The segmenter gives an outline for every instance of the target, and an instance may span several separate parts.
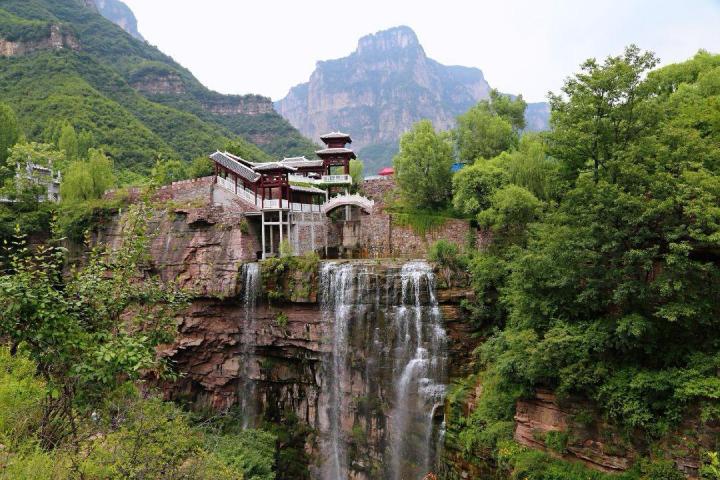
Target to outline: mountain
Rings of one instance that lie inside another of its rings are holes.
[[[95,0],[95,4],[100,14],[122,28],[135,38],[144,41],[144,39],[138,30],[136,17],[130,8],[120,0]]]
[[[76,128],[92,133],[95,145],[105,149],[120,167],[143,172],[159,157],[191,159],[223,147],[230,141],[238,142],[244,155],[262,160],[282,155],[309,154],[316,148],[274,110],[270,99],[256,95],[224,95],[208,90],[186,69],[154,47],[136,38],[99,14],[99,8],[90,0],[3,0],[0,4],[0,98],[15,109],[25,133],[30,139],[47,141],[57,134],[58,126],[69,120]]]
[[[443,65],[427,57],[413,30],[405,25],[362,37],[359,41],[356,51],[344,58],[318,62],[308,82],[293,87],[286,97],[275,103],[277,110],[307,137],[316,139],[319,134],[333,130],[341,130],[352,134],[354,147],[364,161],[368,172],[374,172],[379,166],[388,165],[396,152],[399,137],[417,121],[424,118],[430,119],[437,128],[448,129],[454,126],[456,117],[481,100],[488,98],[490,87],[481,70],[469,67]],[[533,104],[528,109],[529,128],[539,130],[547,127],[546,104]]]

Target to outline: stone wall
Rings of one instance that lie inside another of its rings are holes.
[[[361,214],[357,223],[348,222],[341,227],[341,244],[347,248],[355,248],[361,252],[360,256],[371,258],[394,257],[400,258],[425,257],[429,246],[438,240],[442,239],[461,246],[467,245],[472,239],[479,247],[487,244],[487,235],[471,226],[470,222],[466,220],[448,218],[442,225],[423,234],[416,233],[412,227],[398,224],[397,218],[393,218],[393,214],[385,210],[386,202],[396,194],[396,183],[392,176],[368,180],[363,183],[362,191],[364,195],[375,201],[375,209],[369,214]],[[348,240],[349,235],[353,240]]]

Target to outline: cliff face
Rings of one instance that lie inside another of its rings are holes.
[[[100,14],[120,27],[138,40],[146,41],[138,30],[137,20],[134,14],[130,8],[120,0],[94,0],[96,7]],[[93,0],[86,0],[86,4],[90,4]]]
[[[398,138],[417,121],[428,118],[438,129],[451,129],[455,124],[455,119],[480,100],[488,98],[490,87],[479,69],[459,66],[445,66],[427,57],[414,32],[409,27],[397,27],[360,38],[356,51],[344,58],[319,62],[309,81],[292,88],[286,97],[276,103],[277,110],[306,136],[312,138],[329,131],[340,130],[353,133],[353,146],[363,160],[370,164],[368,171],[374,173],[377,166],[388,165],[397,149]],[[528,109],[528,130],[542,130],[547,128],[548,104],[531,104]]]
[[[0,37],[0,56],[8,57],[19,56],[42,50],[57,50],[68,49],[77,51],[80,50],[80,44],[76,36],[69,30],[58,24],[51,24],[49,27],[47,37],[33,40],[22,41],[22,40],[13,41]]]
[[[442,417],[442,395],[446,384],[465,374],[474,345],[460,302],[472,294],[464,278],[448,283],[425,262],[359,260],[331,261],[274,259],[253,264],[258,247],[253,222],[231,204],[213,205],[214,191],[210,178],[174,184],[159,191],[154,198],[157,207],[148,225],[151,244],[148,268],[166,281],[175,281],[193,295],[189,309],[177,320],[178,332],[175,342],[158,350],[183,375],[162,385],[168,398],[220,410],[236,407],[249,426],[262,420],[279,422],[293,416],[310,428],[305,445],[313,460],[310,466],[313,478],[351,478],[357,480],[384,478],[419,478],[433,467]],[[98,241],[114,246],[122,239],[123,224],[121,216],[100,231]],[[411,437],[427,448],[406,445]],[[339,471],[329,459],[336,455]]]
[[[352,132],[355,150],[386,143],[394,143],[415,121],[429,117],[438,128],[446,129],[453,126],[455,116],[463,112],[479,100],[488,97],[489,87],[480,69],[442,65],[427,57],[414,32],[409,27],[398,27],[361,38],[356,51],[349,56],[341,59],[319,62],[308,83],[293,87],[287,96],[276,104],[279,112],[308,137],[315,138],[328,131],[339,130]]]

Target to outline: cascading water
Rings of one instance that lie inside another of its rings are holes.
[[[325,480],[347,478],[347,465],[344,444],[342,437],[342,420],[344,395],[343,388],[347,383],[347,377],[348,329],[354,301],[354,287],[355,273],[351,264],[336,265],[332,263],[322,264],[320,279],[321,297],[323,314],[333,323],[332,353],[328,395],[329,399],[328,418],[329,428],[328,437],[325,441],[328,456],[324,462],[322,474]]]
[[[326,362],[327,388],[327,404],[323,407],[327,418],[321,449],[322,464],[321,473],[322,480],[345,480],[358,468],[368,468],[365,461],[356,459],[358,436],[364,433],[376,433],[384,439],[385,449],[374,454],[378,464],[374,471],[357,478],[383,478],[389,480],[421,480],[432,468],[440,432],[434,420],[444,397],[447,355],[445,333],[435,293],[435,282],[431,267],[425,262],[407,262],[401,267],[380,268],[370,263],[324,263],[321,268],[320,293],[324,320],[332,325],[331,354]],[[369,404],[374,406],[372,418],[359,421]]]
[[[255,315],[257,300],[261,286],[260,267],[258,263],[247,263],[242,265],[241,276],[243,283],[244,327],[242,335],[241,351],[242,359],[242,370],[239,399],[242,418],[242,429],[251,428],[256,423],[257,409],[255,394],[255,383],[251,377],[252,372],[250,362],[254,353],[252,346],[257,343],[255,337],[257,330]]]
[[[433,421],[437,406],[443,401],[445,390],[444,380],[446,373],[446,337],[435,292],[435,280],[430,266],[424,262],[410,262],[403,265],[401,272],[401,300],[395,314],[396,342],[393,348],[393,372],[395,391],[395,400],[391,415],[391,449],[392,457],[389,463],[388,477],[394,480],[421,478],[431,470],[435,447],[434,441],[439,433],[435,431]]]

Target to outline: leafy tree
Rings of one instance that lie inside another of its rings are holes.
[[[198,178],[211,175],[213,172],[213,162],[209,158],[205,157],[199,157],[194,159],[187,168],[187,178]]]
[[[515,240],[522,236],[528,225],[537,220],[541,212],[542,204],[532,193],[523,187],[511,184],[498,189],[492,194],[489,200],[490,207],[478,214],[478,222],[483,226]]]
[[[505,170],[488,161],[481,160],[473,165],[463,168],[453,176],[453,205],[456,210],[466,215],[475,215],[489,206],[491,196],[494,191],[508,182],[509,176]]]
[[[479,158],[489,159],[515,147],[518,141],[518,132],[525,127],[524,113],[526,108],[526,104],[521,96],[513,99],[492,89],[489,99],[480,102],[458,118],[458,124],[456,134],[457,140],[458,154],[461,160],[467,163],[471,163]]]
[[[451,175],[450,170],[453,162],[450,144],[435,131],[430,121],[424,120],[415,124],[410,131],[403,135],[400,141],[400,151],[394,159],[395,175],[402,197],[410,207],[419,208],[435,208],[445,206],[450,197],[451,193],[450,179]]]
[[[521,137],[518,149],[511,152],[504,152],[493,160],[494,164],[499,166],[508,173],[509,182],[526,188],[541,200],[558,199],[561,195],[563,188],[563,183],[560,177],[560,162],[548,156],[546,143],[540,134],[526,133]]]
[[[78,440],[76,409],[83,404],[97,402],[127,380],[138,379],[142,371],[153,370],[163,373],[165,367],[155,354],[155,346],[171,339],[174,328],[173,320],[178,311],[185,306],[185,297],[170,285],[165,285],[152,278],[143,279],[138,268],[145,260],[147,241],[145,234],[147,212],[142,205],[136,205],[126,214],[125,227],[126,236],[121,247],[112,253],[95,248],[86,265],[65,274],[64,251],[56,246],[40,247],[33,253],[20,242],[10,257],[10,268],[0,278],[0,335],[12,344],[11,353],[20,348],[38,365],[38,371],[50,387],[44,407],[40,437],[44,446],[50,447],[69,438]]]
[[[186,179],[188,174],[185,164],[178,160],[157,160],[151,172],[151,176],[155,185],[166,185],[176,181]]]
[[[550,101],[552,109],[551,124],[553,128],[550,145],[552,155],[562,159],[570,178],[575,178],[581,171],[592,171],[595,181],[599,179],[600,170],[625,150],[629,144],[653,129],[657,118],[652,103],[647,101],[654,91],[641,81],[649,70],[658,64],[658,59],[650,52],[643,52],[637,47],[631,44],[621,56],[609,57],[601,64],[596,59],[589,59],[581,65],[581,72],[568,80],[562,89],[564,95],[550,94]]]
[[[362,161],[358,159],[352,159],[349,164],[350,172],[352,179],[354,185],[360,185],[363,180],[363,175],[364,165]]]
[[[90,150],[88,161],[76,161],[70,165],[63,179],[61,186],[61,196],[64,201],[70,202],[85,201],[93,199],[101,198],[105,191],[114,185],[114,177],[112,161],[101,151],[97,150]]]
[[[527,107],[527,103],[523,99],[521,95],[514,98],[506,94],[502,94],[496,89],[490,90],[490,100],[486,102],[487,108],[502,118],[508,121],[516,132],[524,129],[526,125],[525,116],[525,111]]]
[[[62,128],[58,141],[58,148],[64,152],[67,164],[79,160],[80,154],[79,140],[74,127],[70,123],[66,123]]]
[[[23,136],[14,111],[7,105],[3,103],[0,103],[0,165],[5,164],[10,154],[10,149],[21,140]]]

